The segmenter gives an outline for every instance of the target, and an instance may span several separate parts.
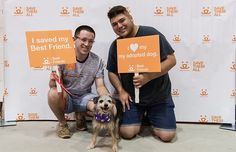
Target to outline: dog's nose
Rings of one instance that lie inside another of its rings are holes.
[[[108,104],[104,104],[104,107],[108,107]]]

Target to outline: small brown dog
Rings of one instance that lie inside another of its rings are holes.
[[[92,149],[95,148],[96,140],[98,135],[101,130],[107,130],[110,135],[111,135],[112,139],[112,150],[113,152],[117,152],[118,150],[118,145],[119,133],[118,135],[119,119],[117,114],[117,110],[115,100],[110,97],[105,95],[106,96],[101,96],[96,98],[94,101],[96,105],[95,107],[93,120],[92,121],[93,135],[92,140],[88,148],[88,149]]]

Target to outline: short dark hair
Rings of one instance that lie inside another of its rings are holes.
[[[89,31],[90,32],[94,34],[94,38],[95,36],[95,32],[93,28],[87,25],[82,25],[78,27],[77,28],[74,33],[74,37],[77,37],[77,33],[78,34],[83,30]]]
[[[118,5],[113,7],[108,11],[107,15],[109,19],[111,19],[116,16],[120,14],[124,14],[129,12],[127,10],[124,6],[120,5]]]

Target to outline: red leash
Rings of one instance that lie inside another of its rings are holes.
[[[58,75],[57,75],[55,71],[52,71],[52,75],[53,77],[63,90],[67,92],[69,95],[74,96],[74,95],[67,90],[64,86],[61,80]]]

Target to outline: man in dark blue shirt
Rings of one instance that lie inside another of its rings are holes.
[[[172,140],[175,136],[176,132],[176,122],[174,110],[174,104],[171,95],[171,82],[169,77],[168,72],[171,68],[175,66],[176,61],[173,48],[170,45],[163,34],[162,34],[153,27],[145,26],[139,26],[134,24],[133,19],[125,7],[119,5],[111,8],[108,13],[108,17],[114,32],[120,37],[113,41],[110,47],[107,65],[109,80],[116,90],[119,100],[123,106],[123,115],[121,121],[120,134],[123,138],[130,139],[137,135],[140,131],[142,121],[144,114],[147,117],[153,129],[153,132],[155,136],[160,138],[163,141],[168,142]],[[134,37],[147,36],[151,35],[159,35],[160,52],[161,64],[161,72],[151,73],[141,73],[135,77],[133,73],[118,73],[117,66],[117,39],[121,39]],[[134,87],[140,89],[139,103],[134,103],[135,95]]]

